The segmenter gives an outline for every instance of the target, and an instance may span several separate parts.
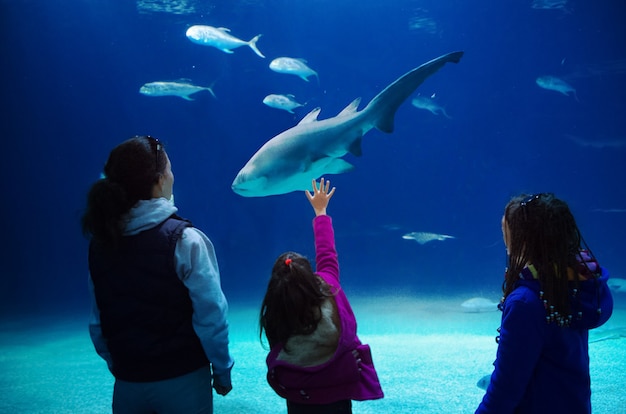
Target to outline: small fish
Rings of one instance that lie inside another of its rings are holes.
[[[626,293],[626,279],[614,278],[610,278],[607,282],[608,285],[611,290],[615,292]]]
[[[425,232],[411,232],[402,236],[403,239],[414,240],[420,244],[424,244],[428,242],[436,240],[438,241],[442,241],[446,239],[450,239],[454,238],[454,236]]]
[[[284,95],[280,94],[270,94],[263,99],[263,103],[272,108],[281,109],[293,114],[293,109],[304,106],[295,100],[295,96],[291,94]]]
[[[626,338],[626,326],[617,327],[605,329],[595,329],[589,332],[589,343],[599,342],[607,340],[614,339]]]
[[[316,76],[319,83],[319,77],[316,71],[312,70],[307,64],[307,61],[303,59],[286,57],[280,57],[273,60],[269,65],[270,69],[278,73],[290,74],[298,76],[307,82],[310,80],[307,78],[313,75]]]
[[[494,311],[498,310],[498,302],[493,302],[488,299],[479,297],[475,297],[467,300],[462,303],[461,306],[465,312],[471,313],[488,312]]]
[[[442,114],[448,118],[452,118],[446,113],[445,109],[439,105],[431,98],[424,97],[420,96],[416,96],[411,102],[414,107],[421,109],[429,110],[432,114],[437,115]]]
[[[552,76],[541,76],[536,79],[537,85],[542,88],[547,90],[551,90],[562,93],[566,96],[570,96],[570,92],[578,102],[578,98],[576,94],[576,90],[569,84],[563,80],[559,78]]]
[[[479,379],[479,380],[476,385],[480,388],[484,390],[487,390],[491,380],[491,374],[487,375],[486,375]]]
[[[147,83],[140,87],[139,92],[144,95],[153,97],[166,96],[177,96],[190,101],[194,100],[189,96],[191,95],[204,90],[209,91],[214,98],[217,98],[211,87],[203,87],[194,85],[184,78],[178,81],[159,81]]]
[[[229,34],[230,29],[222,27],[218,28],[205,25],[193,25],[187,29],[186,34],[187,38],[192,42],[201,45],[214,47],[226,53],[235,53],[231,50],[246,45],[248,45],[259,57],[266,58],[257,47],[256,44],[262,34],[260,34],[248,41],[244,41]]]

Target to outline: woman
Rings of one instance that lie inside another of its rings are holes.
[[[313,208],[316,216],[313,221],[316,255],[316,273],[307,258],[293,252],[284,253],[276,260],[262,305],[260,316],[261,336],[264,331],[271,348],[266,360],[268,368],[267,380],[276,393],[287,400],[288,414],[351,414],[352,400],[369,400],[382,398],[383,394],[372,359],[369,346],[360,342],[356,332],[356,321],[350,305],[339,281],[339,268],[331,218],[326,213],[326,208],[335,190],[322,177],[319,188],[313,180],[313,193],[305,192]]]
[[[90,334],[97,352],[106,362],[115,379],[112,407],[114,413],[213,413],[211,385],[220,395],[225,395],[232,389],[230,375],[233,364],[228,348],[227,302],[221,289],[218,265],[213,246],[207,236],[176,214],[177,208],[171,203],[174,179],[169,158],[161,142],[149,136],[137,136],[122,143],[112,150],[104,169],[104,177],[94,183],[89,192],[86,211],[82,220],[83,232],[91,238],[89,249],[90,288],[94,299],[93,315],[90,324]]]
[[[607,284],[608,272],[602,268],[584,242],[573,216],[566,203],[551,194],[542,193],[534,195],[523,194],[512,199],[506,206],[502,220],[502,230],[508,258],[508,264],[503,285],[503,298],[499,306],[503,313],[499,330],[497,355],[489,387],[476,413],[570,413],[591,413],[588,341],[588,331],[605,323],[612,313],[613,303]]]

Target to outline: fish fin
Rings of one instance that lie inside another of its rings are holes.
[[[257,49],[256,43],[262,35],[261,33],[253,38],[248,42],[249,47],[259,56],[262,58],[266,58],[265,57],[258,48]]]
[[[355,99],[340,112],[337,116],[337,117],[345,115],[352,114],[356,112],[361,100],[361,97],[359,97]]]
[[[355,141],[353,141],[348,149],[349,152],[353,155],[358,157],[362,156],[362,137],[358,137]]]
[[[223,32],[228,32],[232,31],[228,28],[224,27],[220,27],[216,29]]]
[[[298,124],[298,125],[315,122],[317,121],[317,118],[322,108],[318,107],[308,113]]]
[[[232,50],[224,48],[221,48],[223,49],[219,49],[226,53],[231,54],[235,53]]]
[[[195,100],[190,97],[186,95],[184,96],[182,96],[180,97],[188,101],[193,101]]]
[[[394,131],[394,119],[395,113],[400,105],[429,77],[435,73],[447,63],[458,63],[463,55],[463,51],[458,51],[443,55],[421,65],[405,74],[388,86],[371,100],[363,111],[373,112],[375,117],[373,120],[374,127],[383,132],[390,133]]]
[[[335,158],[329,161],[328,164],[324,169],[326,174],[339,174],[347,172],[354,170],[355,167],[351,164],[343,159],[339,158]]]

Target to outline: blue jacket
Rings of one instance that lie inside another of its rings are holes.
[[[579,288],[578,299],[572,302],[572,312],[581,312],[581,319],[575,317],[570,327],[559,327],[556,323],[546,323],[546,311],[539,295],[540,288],[539,281],[520,279],[515,288],[503,303],[498,350],[490,383],[481,404],[476,411],[477,414],[495,413],[499,414],[516,413],[543,414],[551,413],[586,414],[591,413],[588,341],[588,331],[605,323],[612,314],[613,300],[607,284],[609,273],[602,268],[600,278],[581,281]]]

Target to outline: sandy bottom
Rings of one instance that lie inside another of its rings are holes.
[[[501,315],[499,311],[472,313],[464,312],[460,304],[471,296],[439,299],[398,296],[352,298],[352,303],[359,325],[359,334],[362,341],[371,345],[374,359],[386,398],[376,401],[354,402],[354,414],[421,413],[473,413],[485,392],[476,385],[481,377],[491,373],[496,347],[494,339]],[[42,318],[4,322],[0,327],[0,413],[109,413],[113,380],[104,363],[94,351],[87,332],[87,315],[49,315]],[[284,401],[274,393],[265,381],[265,357],[267,351],[258,340],[257,304],[230,302],[231,347],[236,363],[233,373],[233,390],[227,397],[215,396],[215,413],[238,413],[273,414],[286,412]],[[626,295],[620,293],[613,316],[605,326],[592,332],[590,347],[593,413],[626,414]]]

